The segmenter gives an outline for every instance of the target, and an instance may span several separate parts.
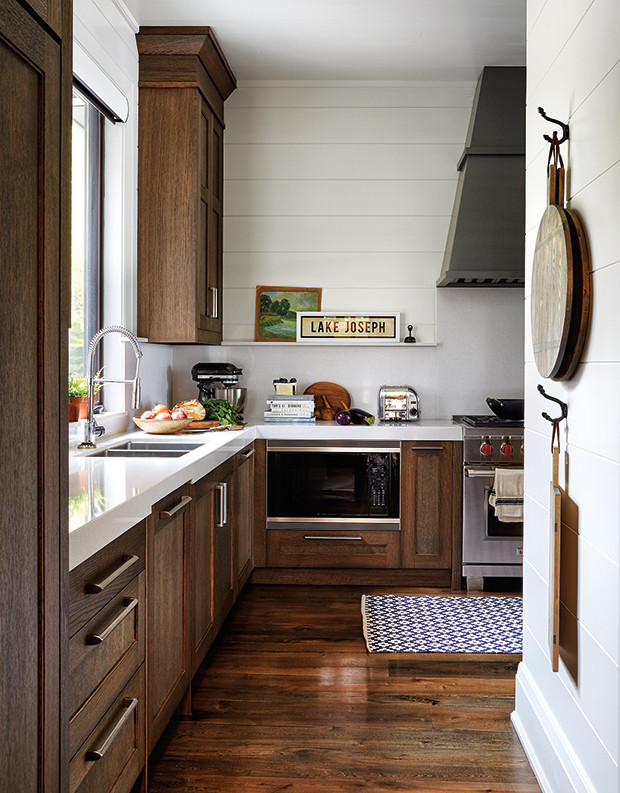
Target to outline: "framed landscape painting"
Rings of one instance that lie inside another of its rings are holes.
[[[260,285],[256,289],[255,341],[275,341],[296,342],[297,311],[320,311],[322,288],[300,287],[277,287]]]

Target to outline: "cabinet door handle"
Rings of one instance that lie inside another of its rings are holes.
[[[95,761],[103,758],[105,754],[115,739],[138,705],[138,698],[124,698],[122,706],[125,710],[100,745],[96,749],[87,750],[86,755],[86,759],[90,761]]]
[[[227,513],[227,482],[219,483],[216,487],[219,494],[219,520],[216,525],[221,528],[225,526],[228,518]]]
[[[305,535],[304,540],[324,540],[330,541],[334,540],[345,541],[362,541],[362,536],[321,536]]]
[[[444,447],[442,446],[411,446],[411,450],[415,452],[418,451],[443,451]]]
[[[211,287],[212,295],[212,318],[217,319],[219,314],[218,297],[218,287]]]
[[[242,453],[241,456],[246,460],[248,460],[255,452],[255,450],[253,449],[246,453]]]
[[[120,623],[135,609],[139,601],[135,598],[130,599],[125,599],[124,603],[124,607],[120,613],[102,630],[95,634],[88,634],[86,637],[86,644],[91,645],[101,644]]]
[[[192,497],[187,495],[182,496],[180,502],[176,506],[169,510],[159,512],[159,519],[167,519],[173,516],[187,505],[192,501]]]
[[[87,583],[85,589],[87,593],[100,593],[111,584],[135,563],[139,560],[139,556],[133,555],[124,558],[122,563],[104,578],[98,581]]]

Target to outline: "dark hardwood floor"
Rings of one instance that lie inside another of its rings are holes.
[[[392,793],[539,793],[539,788],[508,718],[514,706],[514,678],[520,655],[367,654],[361,628],[360,595],[364,592],[388,592],[386,588],[259,586],[248,586],[195,681],[192,718],[171,723],[151,758],[150,793],[169,791],[224,793],[342,793],[384,791]],[[399,590],[397,594],[449,594],[434,590]]]

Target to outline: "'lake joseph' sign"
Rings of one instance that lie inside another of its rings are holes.
[[[369,342],[400,342],[400,314],[362,313],[355,313],[331,314],[320,312],[297,312],[297,342],[336,341],[344,341],[363,340]]]

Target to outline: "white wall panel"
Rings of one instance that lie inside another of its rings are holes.
[[[282,217],[233,217],[227,217],[224,229],[224,252],[261,251],[361,251],[424,251],[437,252],[444,250],[450,220],[449,216],[415,217],[333,217]]]
[[[463,150],[474,88],[473,83],[346,83],[250,83],[242,85],[226,104],[224,253],[225,339],[235,341],[254,340],[255,285],[322,287],[324,310],[401,311],[402,331],[412,323],[417,341],[441,343],[431,357],[384,347],[382,352],[321,347],[297,352],[299,365],[304,373],[320,358],[324,370],[313,379],[335,379],[347,387],[360,380],[359,361],[363,361],[364,392],[371,395],[370,409],[376,409],[376,390],[382,382],[408,382],[419,391],[425,418],[448,417],[454,413],[486,412],[485,395],[518,396],[522,394],[523,323],[521,290],[490,290],[483,296],[463,293],[441,300],[446,309],[438,335],[435,284],[440,272],[457,181],[456,164]],[[254,365],[259,356],[264,367],[275,366],[276,355],[291,356],[281,347],[252,349],[249,387],[283,374]],[[244,359],[249,352],[236,347],[230,349],[233,362]]]
[[[304,107],[286,108],[226,108],[227,143],[246,143],[250,138],[253,143],[268,144],[290,143],[294,139],[298,144],[315,143],[339,143],[348,145],[352,143],[408,143],[413,140],[419,143],[459,143],[465,139],[471,109],[465,108],[310,108]]]
[[[253,285],[263,285],[314,286],[327,283],[334,288],[376,283],[382,287],[397,289],[409,287],[424,288],[434,288],[440,273],[443,256],[442,252],[345,251],[335,252],[305,251],[288,252],[272,251],[252,251],[248,252],[227,252],[224,276],[224,288],[246,288]]]
[[[517,710],[514,722],[541,779],[546,781],[545,793],[602,793],[620,789],[618,768],[619,678],[618,672],[620,479],[620,331],[616,299],[620,286],[620,238],[617,233],[620,206],[620,137],[617,132],[620,115],[620,72],[617,33],[620,26],[620,5],[614,0],[545,0],[528,0],[528,84],[526,204],[527,208],[526,279],[528,295],[535,233],[544,207],[546,150],[539,137],[554,128],[542,123],[535,108],[542,105],[550,115],[570,122],[570,146],[563,146],[570,206],[582,216],[592,252],[593,290],[591,328],[582,360],[570,382],[543,381],[534,366],[526,298],[525,392],[526,396],[526,492],[524,610],[524,657],[517,679]],[[540,416],[543,409],[556,416],[555,406],[545,401],[535,390],[541,381],[548,392],[568,403],[568,420],[561,426],[561,481],[567,493],[562,506],[565,519],[563,585],[566,603],[561,612],[561,633],[571,645],[578,668],[570,670],[561,658],[559,674],[551,672],[544,630],[547,614],[548,553],[542,538],[548,535],[548,484],[550,476],[550,425]]]
[[[620,262],[595,271],[592,275],[592,297],[591,320],[583,356],[583,360],[594,362],[614,361],[618,356],[618,350],[620,346],[620,312],[618,302],[620,294]],[[617,171],[620,178],[620,168],[613,168]],[[620,190],[617,201],[620,206]]]
[[[557,0],[549,0],[544,6],[528,36],[527,68],[528,72],[528,97],[533,94],[548,71],[567,47],[588,7],[592,4],[592,0],[572,0],[568,3]],[[564,81],[559,81],[556,91],[561,92]],[[546,111],[556,118],[561,117],[545,107]],[[538,8],[541,0],[534,0],[534,9]],[[528,14],[531,1],[528,0]],[[567,85],[573,85],[568,80]],[[561,12],[557,9],[561,6]]]
[[[226,108],[261,108],[330,107],[334,108],[431,107],[447,108],[452,107],[471,109],[476,82],[423,82],[401,83],[336,81],[322,82],[256,82],[239,81],[237,89],[227,101]]]
[[[589,244],[592,270],[597,270],[620,260],[620,251],[617,244],[618,238],[617,231],[618,217],[617,208],[620,203],[620,161],[590,183],[577,194],[571,204],[582,220]]]
[[[455,171],[454,179],[450,180],[303,180],[231,180],[227,182],[225,197],[225,212],[227,216],[301,216],[305,215],[322,216],[338,215],[343,216],[413,216],[445,215],[453,202],[457,183]]]
[[[362,144],[358,143],[338,144],[334,143],[298,145],[294,143],[283,143],[278,146],[248,142],[232,145],[227,137],[231,123],[227,123],[225,142],[224,170],[226,180],[239,179],[374,179],[382,180],[417,179],[453,179],[457,177],[456,165],[463,149],[464,142],[450,144],[420,144],[415,142],[400,144]]]

